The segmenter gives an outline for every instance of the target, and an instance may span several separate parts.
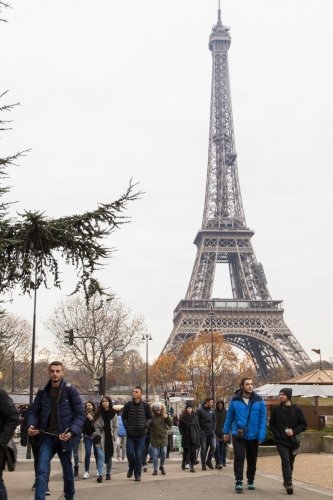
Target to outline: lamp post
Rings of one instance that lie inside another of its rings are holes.
[[[211,345],[211,396],[214,401],[215,401],[215,396],[214,375],[214,344],[213,323],[213,319],[215,316],[214,307],[214,303],[212,300],[210,303],[210,310],[208,315],[210,319],[210,325]]]
[[[321,350],[319,349],[313,349],[311,350],[320,356],[319,367],[320,371],[322,367],[321,353]]]
[[[150,334],[143,334],[142,339],[142,340],[146,342],[146,400],[148,401],[149,396],[148,391],[149,380],[148,379],[149,374],[148,373],[148,341],[151,340],[152,340],[152,338]]]

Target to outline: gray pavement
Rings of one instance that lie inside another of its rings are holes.
[[[91,480],[82,480],[83,464],[80,464],[80,475],[76,482],[76,491],[75,500],[102,500],[116,497],[125,500],[130,499],[139,500],[156,499],[175,500],[187,498],[194,500],[205,500],[206,495],[211,500],[230,499],[240,495],[234,492],[234,484],[232,463],[222,470],[214,470],[202,471],[200,465],[196,466],[196,473],[181,470],[180,454],[171,454],[171,458],[166,464],[167,476],[152,476],[152,468],[150,464],[147,472],[142,474],[142,482],[137,482],[126,477],[127,464],[114,462],[112,472],[112,480],[100,484],[96,482],[95,467],[92,468]],[[33,500],[34,495],[31,489],[34,477],[32,460],[22,459],[18,462],[16,472],[4,472],[4,478],[8,493],[9,500]],[[251,498],[251,500],[262,499],[284,499],[288,496],[282,486],[281,477],[258,472],[256,479],[256,491],[243,490],[242,497]],[[295,495],[302,500],[333,498],[333,491],[294,481]],[[51,477],[49,486],[52,494],[49,498],[53,500],[63,499],[63,485],[61,468],[58,460],[54,459],[52,463]]]

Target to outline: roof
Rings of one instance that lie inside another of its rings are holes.
[[[333,397],[333,384],[325,384],[321,385],[317,384],[297,384],[289,383],[283,382],[285,383],[273,384],[266,384],[260,387],[255,389],[255,392],[264,397],[270,397],[278,396],[280,391],[284,388],[288,387],[292,389],[293,396],[312,397]]]
[[[327,384],[333,384],[333,369],[325,369],[321,367],[311,371],[304,374],[300,375],[286,381],[285,384],[320,384],[318,385]]]

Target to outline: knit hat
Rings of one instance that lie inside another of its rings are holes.
[[[282,388],[279,393],[279,394],[283,393],[287,398],[287,399],[291,401],[292,397],[292,389],[290,388]]]
[[[192,401],[187,401],[185,405],[185,408],[190,408],[188,407],[193,408],[194,408],[194,405]]]

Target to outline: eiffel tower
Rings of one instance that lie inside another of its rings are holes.
[[[220,7],[219,5],[217,25],[213,26],[209,41],[213,64],[211,96],[209,143],[209,151],[205,200],[202,225],[194,241],[197,247],[197,254],[185,299],[180,301],[174,312],[174,328],[162,352],[178,352],[184,342],[197,337],[205,330],[217,332],[223,335],[224,339],[250,356],[254,364],[259,378],[264,381],[276,369],[284,367],[290,375],[295,375],[304,370],[311,361],[284,321],[282,300],[272,300],[269,292],[262,264],[257,261],[251,242],[254,232],[247,227],[242,202],[238,176],[231,99],[228,63],[228,52],[231,42],[228,28],[222,24]],[[228,264],[233,299],[212,299],[213,288],[216,265],[222,263]]]

